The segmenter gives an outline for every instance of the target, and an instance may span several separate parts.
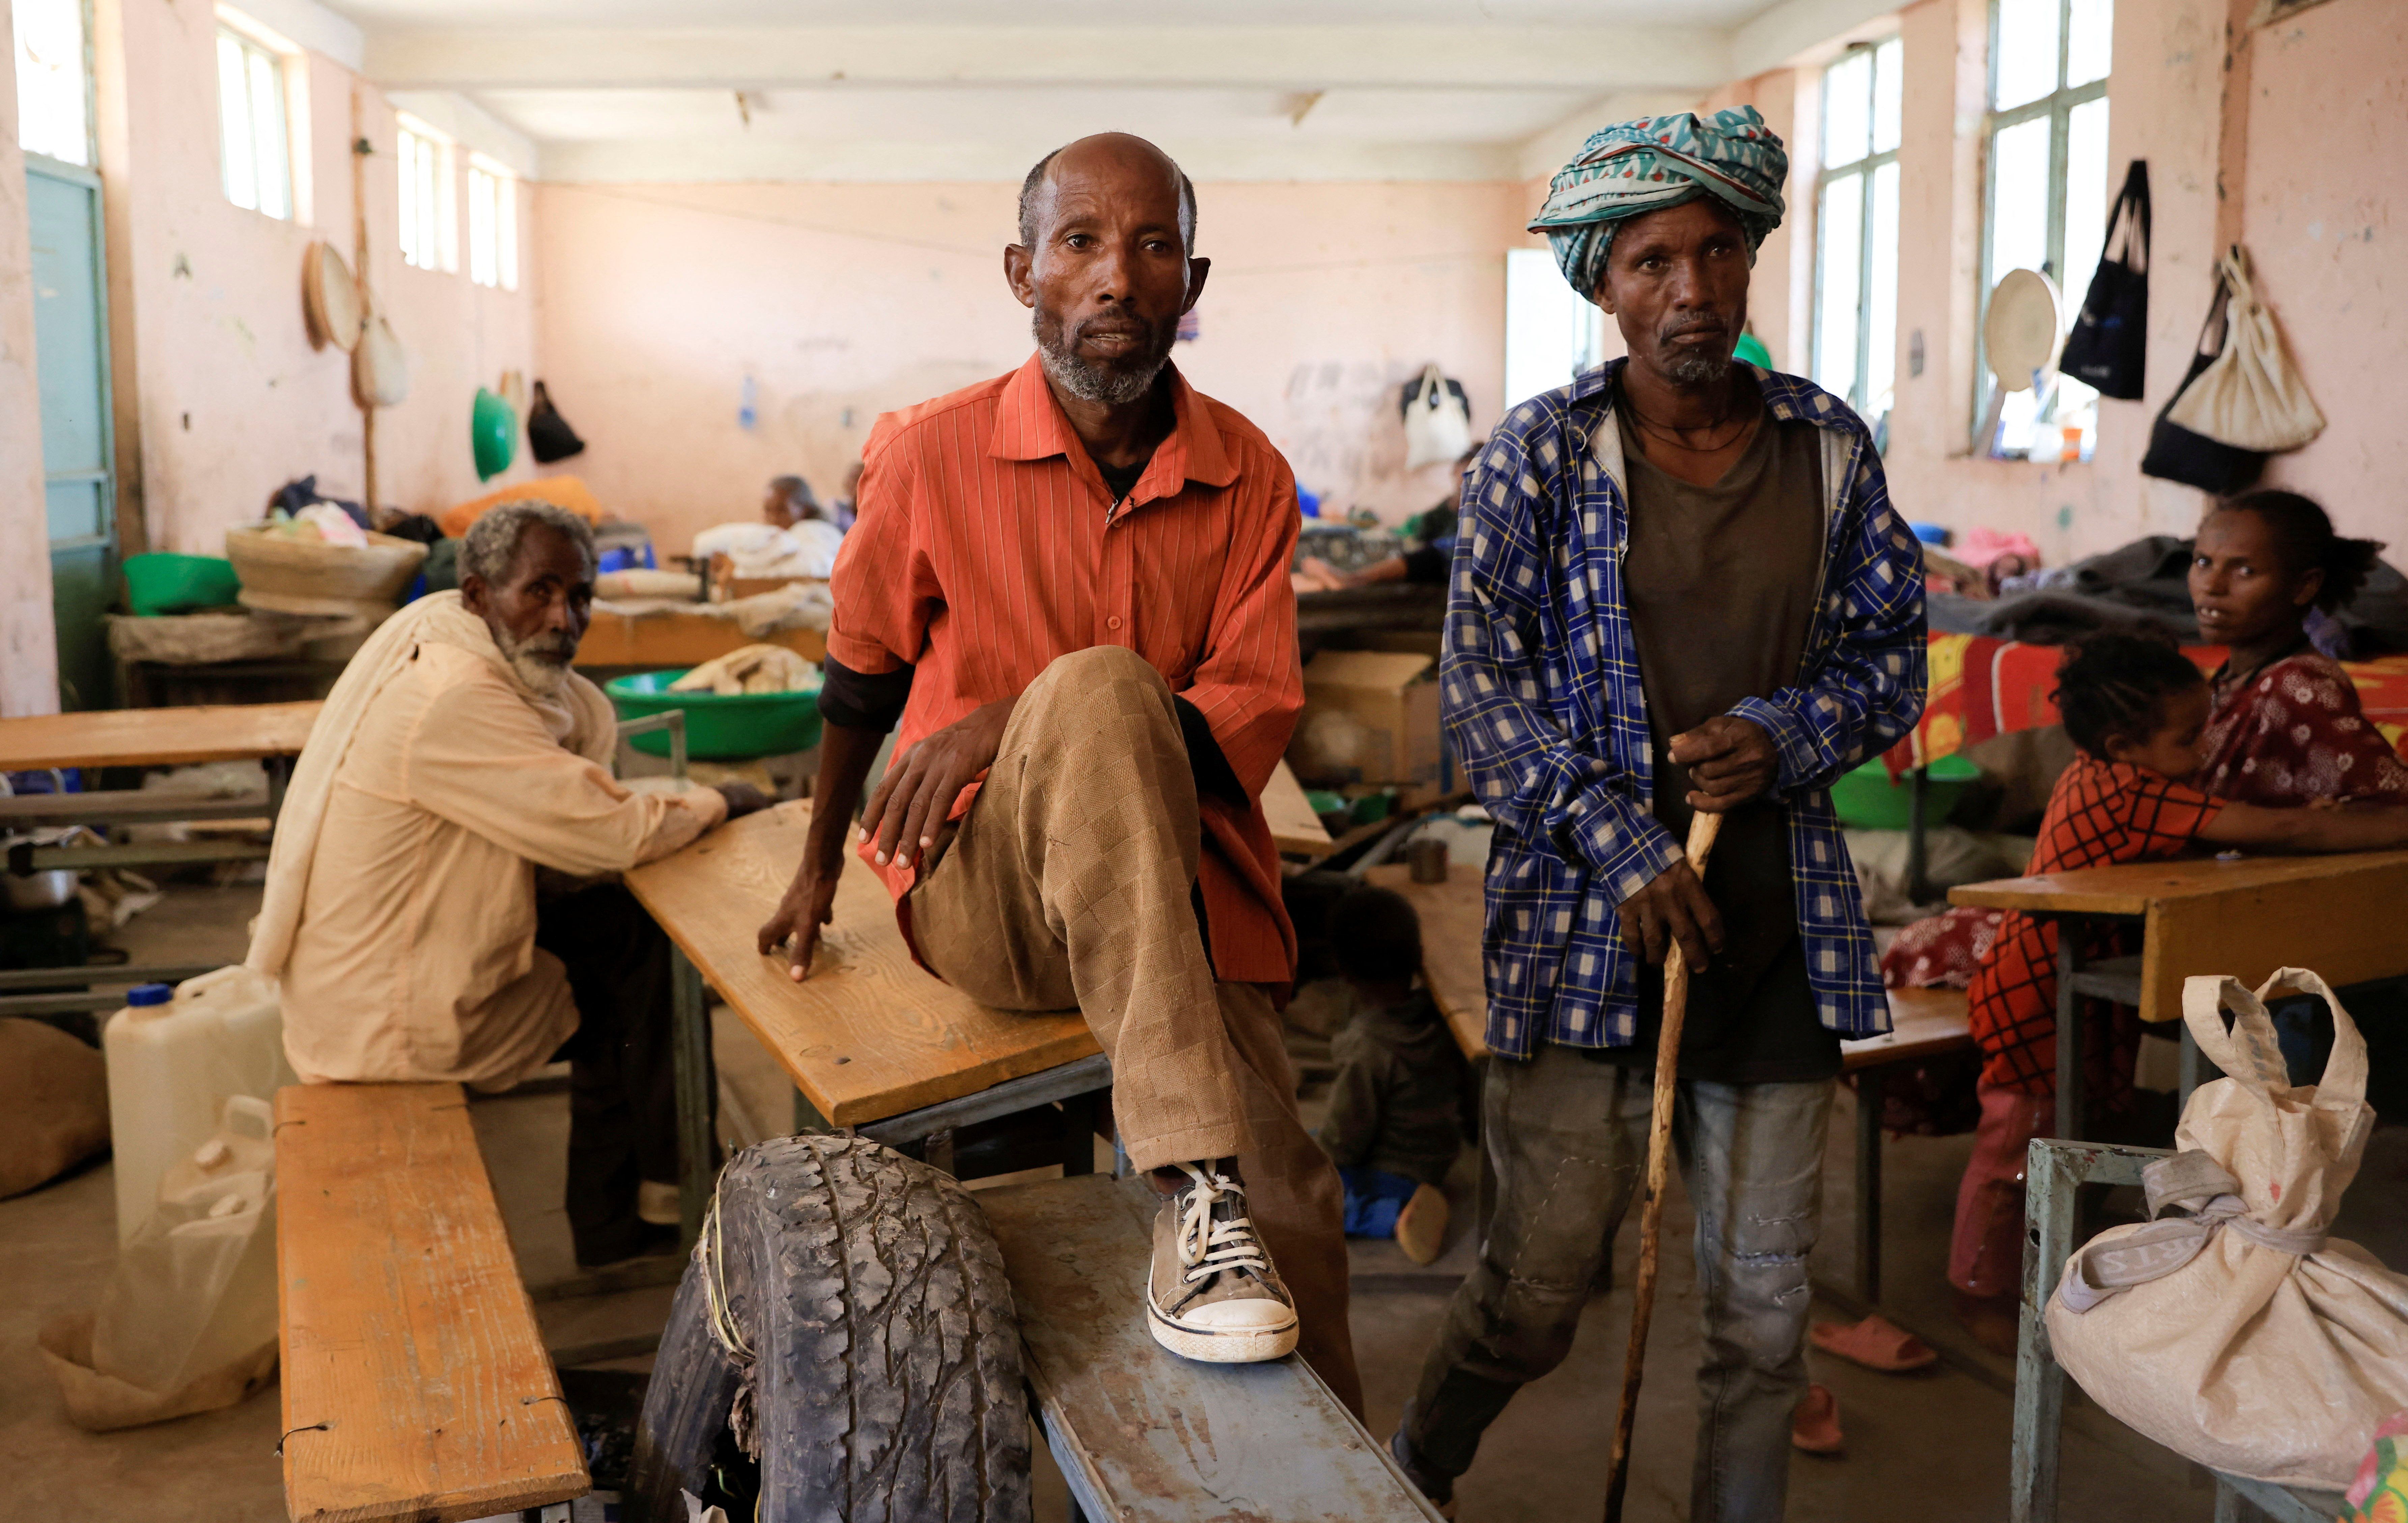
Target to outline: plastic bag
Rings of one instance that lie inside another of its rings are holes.
[[[171,1168],[162,1182],[156,1207],[122,1249],[94,1313],[59,1318],[42,1331],[41,1345],[75,1421],[97,1431],[234,1404],[264,1383],[275,1366],[278,1331],[272,1112],[263,1100],[239,1095],[226,1100],[218,1132]]]
[[[2278,453],[2300,448],[2316,438],[2327,424],[2286,352],[2272,315],[2255,293],[2246,254],[2236,244],[2220,260],[2219,276],[2229,294],[2229,332],[2221,352],[2174,400],[2166,412],[2167,420],[2229,447],[2261,453]]]
[[[1404,424],[1408,446],[1407,469],[1457,460],[1470,448],[1469,401],[1461,383],[1446,379],[1436,364],[1426,367],[1420,379],[1403,388]]]

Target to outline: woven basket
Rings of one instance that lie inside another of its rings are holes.
[[[280,612],[316,614],[363,614],[375,624],[394,609],[429,552],[424,544],[370,532],[366,548],[342,546],[269,532],[263,527],[228,528],[225,535],[226,553],[242,582],[240,600],[249,607]]]

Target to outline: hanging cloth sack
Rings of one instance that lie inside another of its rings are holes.
[[[2184,986],[2184,1019],[2201,1051],[2228,1075],[2195,1090],[2176,1132],[2176,1154],[2143,1171],[2151,1223],[2110,1228],[2071,1257],[2044,1316],[2056,1359],[2102,1408],[2147,1437],[2217,1471],[2281,1485],[2339,1490],[2348,1485],[2379,1424],[2408,1403],[2408,1282],[2355,1244],[2326,1236],[2373,1128],[2374,1112],[2364,1100],[2369,1064],[2363,1037],[2322,978],[2286,967],[2253,994],[2233,978],[2190,977]],[[2320,1084],[2292,1087],[2263,997],[2279,985],[2321,996],[2331,1011],[2334,1041]],[[2219,1008],[2234,1015],[2229,1035]]]
[[[533,382],[533,401],[526,414],[526,427],[531,452],[538,462],[548,465],[578,454],[585,449],[585,443],[561,415],[550,398],[545,382],[538,380]]]
[[[2185,381],[2156,420],[2141,468],[2144,474],[2176,481],[2219,496],[2242,490],[2256,481],[2264,466],[2264,453],[2228,444],[2182,425],[2172,416],[2194,385],[2228,347],[2229,332],[2226,320],[2229,288],[2219,269],[2219,279]]]
[[[2235,244],[2219,262],[2219,274],[2230,295],[2228,336],[2222,352],[2169,408],[2171,421],[2232,447],[2272,453],[2297,449],[2315,439],[2326,424],[2289,359],[2272,313],[2256,296],[2245,252]]]
[[[2093,279],[2059,358],[2059,372],[2080,380],[2108,397],[2136,400],[2143,397],[2147,338],[2148,265],[2151,236],[2151,201],[2145,160],[2134,160],[2110,217],[2108,233]]]
[[[1408,449],[1407,469],[1416,469],[1427,465],[1455,462],[1469,450],[1470,442],[1469,401],[1461,382],[1446,379],[1436,364],[1428,366],[1418,380],[1404,386],[1402,403]]]

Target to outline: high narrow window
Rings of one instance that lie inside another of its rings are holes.
[[[1853,49],[1825,72],[1822,93],[1822,171],[1818,192],[1813,370],[1818,384],[1847,400],[1875,428],[1891,409],[1895,383],[1899,176],[1897,157],[1901,127],[1901,42],[1894,39]]]
[[[1505,407],[1507,410],[1538,395],[1570,384],[1580,373],[1599,364],[1602,348],[1602,313],[1572,289],[1558,271],[1553,254],[1546,249],[1512,249],[1506,255]]]
[[[19,118],[19,141],[24,151],[87,167],[93,164],[84,27],[81,0],[12,0],[12,16]]]
[[[516,224],[517,180],[506,168],[480,155],[471,156],[468,180],[468,235],[470,277],[476,284],[515,291],[518,285],[518,254]]]
[[[236,205],[282,221],[293,218],[293,175],[288,127],[284,58],[253,37],[222,23],[216,34],[222,182],[226,195]]]
[[[1988,177],[1982,272],[1983,301],[2006,272],[2021,267],[2042,271],[2057,285],[2061,321],[2069,326],[2086,292],[2102,246],[2110,189],[2107,150],[2113,0],[1993,0],[1990,109],[1987,123]],[[2037,386],[2009,394],[2001,409],[1999,451],[2053,460],[2073,452],[2087,460],[2095,443],[2098,393],[2075,379],[2042,375]],[[1985,366],[1979,367],[1978,416],[1986,416],[1992,380]]]
[[[396,146],[399,202],[398,228],[401,249],[406,264],[426,270],[456,271],[457,266],[452,143],[416,118],[404,115],[397,118]]]

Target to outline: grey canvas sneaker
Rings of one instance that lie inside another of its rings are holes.
[[[1162,1204],[1155,1222],[1148,1300],[1148,1324],[1154,1338],[1177,1355],[1205,1362],[1254,1362],[1279,1358],[1295,1349],[1299,1328],[1292,1301],[1245,1212],[1244,1189],[1216,1159],[1200,1165],[1178,1164],[1188,1181]]]

